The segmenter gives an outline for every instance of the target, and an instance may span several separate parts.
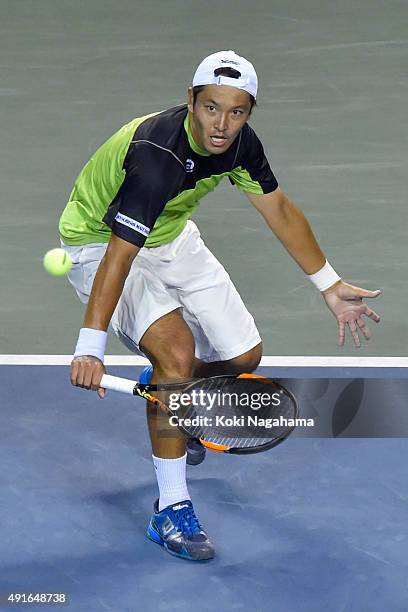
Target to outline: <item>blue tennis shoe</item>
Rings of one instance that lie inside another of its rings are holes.
[[[194,561],[200,561],[212,559],[215,555],[215,550],[207,535],[201,526],[195,514],[193,506],[190,500],[186,500],[169,506],[160,511],[158,509],[158,500],[155,501],[154,507],[154,511],[147,530],[147,534],[148,538],[164,547],[169,553],[175,556]]]
[[[152,364],[147,366],[143,367],[139,376],[139,383],[142,384],[149,384],[153,373],[153,368]]]
[[[200,464],[204,461],[206,454],[206,449],[197,438],[190,438],[187,442],[187,464],[195,466]],[[141,371],[139,378],[139,383],[144,384],[149,384],[153,373],[153,366],[149,365],[144,367]]]
[[[200,441],[199,439],[195,438],[189,438],[187,442],[187,457],[186,461],[188,465],[193,465],[193,466],[201,464],[204,460],[206,455],[206,449]]]

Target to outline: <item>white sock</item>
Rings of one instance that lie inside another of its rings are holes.
[[[174,459],[165,459],[156,457],[152,454],[159,490],[159,511],[170,505],[172,505],[178,502],[191,499],[187,488],[186,477],[186,462],[187,452],[184,456]]]

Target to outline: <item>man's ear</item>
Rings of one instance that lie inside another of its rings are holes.
[[[188,110],[191,112],[193,112],[193,88],[190,86],[187,91]]]

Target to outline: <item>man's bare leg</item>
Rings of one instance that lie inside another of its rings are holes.
[[[205,362],[196,358],[195,357],[194,370],[194,376],[201,377],[208,377],[226,374],[233,374],[250,373],[254,371],[258,366],[262,356],[262,343],[260,343],[248,351],[232,359],[228,360],[212,362]]]
[[[151,383],[175,382],[193,377],[194,361],[194,339],[190,329],[185,322],[179,310],[174,310],[153,323],[142,337],[140,344],[141,348],[151,362],[154,368]],[[151,402],[147,402],[147,418],[153,453],[156,457],[169,458],[177,458],[185,454],[186,448],[186,438],[178,429],[170,425],[167,416]]]

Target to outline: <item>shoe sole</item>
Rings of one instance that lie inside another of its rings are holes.
[[[157,544],[163,547],[167,552],[173,556],[189,561],[199,562],[204,561],[208,561],[214,558],[215,555],[208,557],[200,559],[195,559],[176,552],[169,549],[166,543],[162,538],[158,532],[149,525],[149,526],[146,532],[147,537],[152,541]]]

